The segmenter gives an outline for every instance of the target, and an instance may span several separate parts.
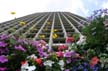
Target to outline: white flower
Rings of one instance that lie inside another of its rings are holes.
[[[38,57],[34,55],[36,54],[33,54],[27,57],[29,60],[29,58],[32,59],[36,59]]]
[[[65,64],[63,60],[60,60],[58,64],[62,67],[64,67],[64,63]]]
[[[50,66],[51,68],[53,63],[54,65],[54,62],[50,60],[48,60],[44,62],[45,67],[46,66]]]
[[[34,66],[29,66],[28,62],[27,62],[21,66],[21,71],[33,71],[37,68]]]
[[[77,44],[82,45],[80,44],[85,44],[86,38],[86,37],[82,35],[81,34],[80,39],[77,43]]]
[[[65,64],[63,60],[60,60],[58,64],[61,66],[61,70],[64,70],[64,64]]]

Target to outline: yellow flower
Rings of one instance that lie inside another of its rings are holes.
[[[57,34],[53,34],[52,38],[55,39],[59,36]]]
[[[54,28],[53,32],[57,32],[59,30],[55,29]]]
[[[22,21],[21,21],[18,23],[22,26],[26,25],[26,22]]]
[[[57,29],[53,29],[52,32],[57,32],[58,30]]]
[[[12,15],[16,14],[16,12],[11,12]]]
[[[45,38],[45,35],[39,35],[39,38]]]

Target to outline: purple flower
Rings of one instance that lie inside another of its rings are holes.
[[[91,17],[87,17],[87,21],[90,22],[93,20],[93,16],[89,16]]]
[[[84,68],[84,71],[88,71],[88,69]]]
[[[63,71],[70,71],[70,69],[66,69]]]
[[[103,12],[103,13],[107,13],[108,9],[104,9]]]
[[[99,67],[95,65],[92,67],[89,68],[92,69],[94,71],[98,71]]]
[[[1,34],[3,35],[0,35],[0,39],[3,40],[7,39],[9,37],[5,34]]]
[[[24,44],[28,44],[28,41],[24,39],[20,39],[19,37],[18,42],[19,43]]]
[[[71,61],[71,58],[68,58],[67,60],[66,58],[66,62],[67,64],[71,63],[72,59]]]
[[[72,56],[72,52],[68,52],[70,51],[64,53],[64,57],[71,57]]]
[[[1,49],[0,47],[0,53],[1,55],[4,54],[8,53],[9,49],[8,51],[8,48],[6,48],[2,47]]]
[[[85,66],[89,66],[89,63],[84,62],[83,65]]]
[[[5,55],[1,55],[0,58],[0,63],[4,63],[8,61],[8,60]]]
[[[43,49],[41,47],[37,47],[37,51],[39,52],[43,52]]]
[[[42,57],[48,57],[48,54],[46,52],[45,53],[41,47],[37,47],[37,51],[39,52],[39,56]]]
[[[84,25],[85,23],[86,25],[86,22],[82,20],[79,22]]]
[[[70,57],[75,56],[75,51],[67,51],[64,53],[64,57]]]
[[[1,41],[0,42],[0,47],[5,47],[7,44]]]
[[[4,71],[8,69],[5,67],[0,67],[0,71]]]
[[[98,10],[95,10],[94,13],[95,16],[98,12]]]
[[[39,52],[39,56],[42,57],[46,57],[47,59],[48,55],[48,54],[44,52]]]
[[[32,41],[31,44],[36,47],[39,46],[39,41]]]
[[[25,52],[26,50],[20,45],[16,46],[15,47],[16,50],[20,50]]]
[[[83,69],[85,67],[83,65],[79,65],[78,68],[79,69]]]

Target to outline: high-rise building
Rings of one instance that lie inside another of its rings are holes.
[[[65,44],[65,41],[66,37],[71,36],[75,33],[80,33],[78,34],[82,35],[81,31],[81,27],[82,29],[87,23],[83,17],[67,12],[45,12],[41,13],[37,13],[29,15],[23,17],[17,18],[16,19],[1,23],[0,24],[0,34],[9,34],[9,36],[15,35],[19,35],[21,37],[28,38],[26,39],[38,40],[42,39],[46,41],[49,44],[47,44],[49,47],[54,46],[61,44]],[[81,21],[85,22],[86,23],[81,23]]]

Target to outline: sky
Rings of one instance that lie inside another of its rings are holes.
[[[102,9],[107,8],[108,8],[108,0],[0,0],[0,22],[2,22],[14,19],[16,16],[16,18],[20,17],[34,13],[43,12],[54,12],[58,11],[69,12],[85,17],[87,17],[91,15],[94,10]],[[16,14],[14,15],[11,14],[11,12],[16,12]]]

